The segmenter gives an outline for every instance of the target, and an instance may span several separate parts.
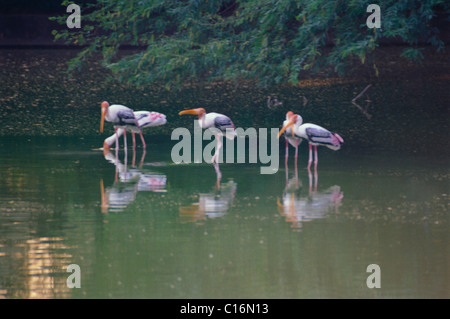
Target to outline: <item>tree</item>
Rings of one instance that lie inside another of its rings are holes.
[[[440,29],[436,23],[440,15],[448,15],[450,7],[449,2],[442,0],[417,1],[413,0],[388,0],[378,2],[381,9],[381,28],[369,29],[365,22],[369,14],[366,10],[371,1],[355,0],[250,0],[246,1],[236,0],[99,0],[82,8],[82,28],[53,31],[56,39],[63,39],[68,43],[83,46],[82,51],[70,63],[70,70],[78,68],[94,53],[101,53],[103,63],[119,80],[137,85],[143,85],[154,82],[165,83],[168,87],[192,80],[223,80],[230,81],[249,79],[261,85],[269,85],[288,82],[295,84],[303,73],[327,70],[343,72],[356,62],[365,64],[382,41],[390,38],[408,44],[403,55],[409,58],[422,59],[419,44],[432,44],[439,50],[444,50],[444,43],[440,37]],[[127,45],[139,47],[139,52],[122,57],[118,56],[119,48]],[[66,16],[52,18],[65,25]],[[71,2],[63,1],[62,5],[66,6]]]

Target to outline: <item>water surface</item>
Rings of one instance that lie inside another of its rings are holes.
[[[270,175],[260,175],[260,164],[220,164],[221,179],[211,164],[204,163],[175,165],[170,159],[171,140],[150,141],[146,153],[139,146],[134,154],[130,148],[126,156],[121,150],[117,159],[114,151],[105,154],[94,149],[101,145],[102,136],[88,137],[32,137],[0,138],[0,177],[0,296],[7,298],[443,298],[449,298],[449,265],[448,164],[445,159],[364,152],[319,150],[320,161],[317,172],[306,170],[307,146],[301,146],[297,173],[291,157],[287,170],[282,160],[278,173]],[[368,289],[366,267],[375,263],[381,268],[381,288]],[[68,288],[66,266],[77,263],[81,270],[81,288]]]

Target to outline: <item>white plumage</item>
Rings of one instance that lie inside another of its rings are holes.
[[[299,126],[296,131],[300,137],[304,138],[308,141],[310,145],[318,146],[320,145],[325,146],[333,150],[339,150],[344,141],[338,134],[330,131],[318,125],[310,123],[306,123]]]
[[[109,103],[105,101],[106,102],[102,102],[102,111],[101,128],[101,132],[103,132],[103,124],[104,120],[110,122],[117,128],[128,126],[137,126],[138,124],[134,114],[133,110],[123,105],[117,104],[109,105]]]
[[[204,129],[217,128],[213,132],[216,138],[217,144],[216,151],[211,161],[217,164],[216,160],[220,149],[222,145],[221,136],[224,136],[229,139],[234,139],[236,136],[235,126],[229,117],[225,115],[218,113],[212,112],[207,114],[204,108],[197,108],[179,112],[179,115],[183,115],[188,114],[198,115],[199,123],[200,127]]]
[[[286,115],[286,119],[283,123],[283,127],[287,126],[286,127],[286,131],[285,129],[284,136],[286,141],[285,156],[285,163],[287,164],[288,159],[289,151],[288,143],[294,147],[295,149],[295,165],[297,165],[298,151],[298,147],[302,141],[302,139],[294,134],[295,129],[295,125],[297,124],[292,125],[288,125],[290,118],[290,117],[295,114],[291,111],[288,111]]]
[[[310,168],[312,161],[312,145],[315,149],[315,159],[314,161],[316,168],[318,163],[317,146],[321,145],[325,146],[333,150],[339,150],[344,141],[338,134],[330,131],[320,126],[315,124],[309,123],[302,124],[303,118],[299,115],[287,112],[289,115],[278,135],[279,138],[282,133],[286,131],[286,133],[289,127],[291,130],[289,135],[292,136],[293,135],[298,138],[307,140],[309,144],[309,154],[308,169]]]
[[[116,132],[120,128],[133,127],[133,126],[137,127],[138,123],[135,117],[133,110],[123,105],[116,104],[110,105],[105,101],[101,103],[101,117],[100,132],[103,132],[104,122],[105,120],[113,124]],[[124,147],[126,150],[126,131],[124,131]],[[118,136],[116,133],[116,144],[118,145]]]
[[[142,111],[135,111],[134,115],[138,123],[138,126],[130,125],[123,127],[118,128],[114,134],[109,137],[105,139],[103,147],[108,148],[114,144],[116,140],[116,134],[118,138],[123,134],[125,130],[132,133],[133,139],[133,150],[136,146],[135,137],[135,133],[139,133],[141,138],[142,143],[144,148],[146,147],[146,144],[142,134],[142,129],[149,127],[153,127],[163,125],[167,123],[166,116],[163,114],[158,112]]]
[[[200,127],[204,129],[213,128],[217,128],[224,135],[229,139],[233,139],[236,135],[235,128],[233,123],[229,117],[225,115],[218,113],[213,112],[209,113],[205,113],[203,116],[199,117],[199,123]]]

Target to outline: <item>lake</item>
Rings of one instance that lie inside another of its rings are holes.
[[[225,85],[187,86],[180,92],[153,87],[133,88],[105,81],[102,69],[95,63],[84,72],[68,79],[63,73],[66,61],[75,55],[71,50],[2,50],[0,56],[0,177],[0,298],[384,298],[450,298],[449,239],[450,235],[449,204],[448,75],[443,67],[436,67],[431,74],[418,72],[404,77],[362,80],[303,82],[299,87],[257,88],[247,85],[238,87]],[[318,170],[307,171],[308,148],[306,142],[301,143],[296,170],[291,146],[288,166],[284,162],[284,139],[280,138],[278,170],[272,174],[261,174],[262,163],[221,163],[218,169],[206,162],[174,164],[170,152],[177,142],[170,138],[173,128],[185,127],[193,133],[193,117],[179,117],[178,111],[199,106],[231,115],[237,127],[280,128],[287,110],[298,111],[305,119],[337,131],[346,141],[338,152],[320,147]],[[101,100],[128,105],[136,110],[153,110],[167,114],[167,125],[145,131],[147,147],[144,153],[139,140],[134,152],[128,139],[128,150],[105,152],[99,149],[113,128],[106,122],[104,135],[99,133],[100,107]],[[350,101],[369,84],[374,84],[358,102],[359,108]],[[284,103],[275,109],[266,103],[268,95],[280,99]],[[67,271],[69,265],[77,265],[75,271]]]
[[[1,139],[0,173],[2,177],[0,201],[0,295],[7,298],[436,298],[449,297],[448,275],[449,267],[448,165],[446,161],[420,157],[400,157],[393,154],[355,154],[347,150],[333,151],[326,149],[319,150],[320,161],[316,172],[306,170],[307,146],[301,145],[297,173],[292,155],[286,170],[283,160],[276,174],[260,174],[260,164],[220,163],[220,180],[213,165],[205,163],[173,164],[170,155],[172,140],[167,143],[148,141],[146,153],[139,146],[135,152],[129,149],[126,158],[122,149],[115,158],[115,151],[104,153],[96,149],[101,143],[101,138],[27,138]],[[66,281],[70,273],[66,271],[69,264],[79,264],[81,288],[68,288]],[[372,264],[379,265],[381,288],[368,288],[366,281],[371,274],[366,268]]]

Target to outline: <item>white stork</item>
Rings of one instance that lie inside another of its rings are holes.
[[[113,123],[116,132],[120,128],[126,129],[128,127],[138,127],[139,125],[137,120],[134,114],[133,110],[123,105],[116,104],[110,105],[105,101],[101,103],[101,115],[100,132],[103,132],[104,122],[105,120]],[[124,137],[124,149],[127,150],[126,135],[126,130],[123,131]],[[118,135],[116,134],[116,145],[119,146],[118,139]]]
[[[314,161],[316,169],[318,163],[317,146],[321,145],[329,148],[333,150],[339,150],[344,141],[337,133],[331,132],[324,128],[320,126],[315,124],[309,123],[302,124],[302,117],[296,114],[292,114],[286,123],[280,131],[278,137],[285,131],[290,127],[292,127],[292,131],[295,137],[302,138],[308,141],[309,145],[309,154],[308,169],[309,171],[312,161],[312,145],[315,148],[314,153],[315,159]]]
[[[285,155],[285,164],[287,165],[289,151],[288,146],[290,143],[295,149],[295,166],[297,166],[298,151],[298,147],[302,141],[302,139],[298,137],[294,134],[294,129],[293,128],[295,124],[292,126],[288,126],[285,131],[284,134],[286,142]],[[286,115],[286,119],[283,123],[283,127],[287,125],[291,116],[295,115],[292,111],[288,111]]]
[[[146,111],[137,111],[133,113],[135,117],[138,122],[138,127],[134,126],[126,126],[126,131],[130,132],[132,133],[133,147],[134,150],[136,146],[135,133],[139,133],[140,135],[143,146],[143,148],[146,148],[146,144],[142,133],[142,129],[149,127],[153,127],[163,125],[167,123],[166,116],[162,113]],[[115,142],[125,131],[125,129],[121,127],[122,128],[118,128],[114,134],[104,140],[103,149],[109,149]]]
[[[197,108],[179,112],[179,115],[183,115],[188,114],[198,115],[199,123],[200,127],[204,129],[215,128],[219,130],[219,134],[215,129],[213,132],[216,138],[217,144],[215,153],[211,161],[217,164],[218,162],[217,156],[218,156],[220,148],[222,147],[221,136],[225,135],[225,137],[229,139],[233,139],[236,135],[235,127],[233,123],[229,117],[225,115],[218,113],[212,112],[207,114],[204,108]]]

